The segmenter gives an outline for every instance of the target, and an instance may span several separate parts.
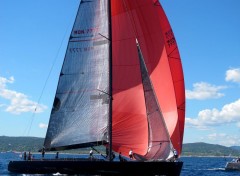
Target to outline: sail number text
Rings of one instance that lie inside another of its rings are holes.
[[[75,30],[72,32],[76,35],[92,34],[97,32],[98,28],[91,28],[87,29],[81,29]]]
[[[170,47],[176,44],[175,38],[173,33],[172,30],[169,30],[169,31],[165,33],[165,36],[167,40],[168,47]]]
[[[74,53],[81,52],[85,52],[89,51],[94,50],[94,47],[90,46],[92,47],[77,48],[69,48],[69,51]]]

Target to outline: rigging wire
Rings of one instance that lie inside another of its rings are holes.
[[[31,119],[29,126],[28,125],[24,131],[23,137],[24,136],[29,136],[29,134],[31,130],[34,119],[39,105],[44,92],[48,82],[53,70],[53,66],[54,67],[59,56],[60,51],[63,45],[65,39],[68,33],[70,27],[72,27],[72,25],[69,25],[73,22],[69,22],[65,31],[59,47],[57,51],[57,53],[51,65],[51,67],[48,74],[43,87],[39,97],[37,103],[35,107],[34,112],[32,112]]]

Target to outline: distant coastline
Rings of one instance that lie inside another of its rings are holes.
[[[183,148],[181,156],[188,157],[233,157],[240,156],[240,146],[236,146],[228,147],[214,144],[210,144],[199,142],[196,143],[189,143],[183,144]],[[0,152],[18,152],[20,153],[26,151],[30,151],[33,153],[40,153],[37,151],[43,147],[44,139],[45,138],[31,137],[16,137],[0,136]],[[60,151],[60,153],[69,154],[88,154],[90,149],[89,148],[85,148],[83,149],[79,149],[63,151]],[[98,150],[102,153],[106,152],[104,147],[99,147]],[[51,153],[55,153],[53,152],[48,152]]]
[[[185,158],[190,157],[199,158],[197,157],[205,158],[203,157],[210,158],[235,158],[239,156],[231,156],[233,155],[229,156],[209,156],[211,155],[207,156],[200,156],[186,155],[181,155],[181,157],[187,157]]]

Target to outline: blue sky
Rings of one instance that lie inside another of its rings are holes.
[[[177,1],[169,0],[161,0],[162,5],[168,17],[174,32],[180,51],[184,70],[187,102],[186,111],[186,119],[184,139],[184,143],[195,142],[205,142],[227,146],[240,145],[240,32],[240,0],[234,0],[201,0],[196,1],[188,0]],[[55,92],[59,73],[65,52],[67,42],[79,3],[79,0],[43,0],[39,1],[25,0],[0,0],[0,7],[0,127],[0,135],[13,136],[31,136],[44,137]]]

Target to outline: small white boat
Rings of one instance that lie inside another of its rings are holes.
[[[225,170],[239,170],[240,172],[240,159],[233,159],[231,162],[227,162],[226,167],[225,165]]]

